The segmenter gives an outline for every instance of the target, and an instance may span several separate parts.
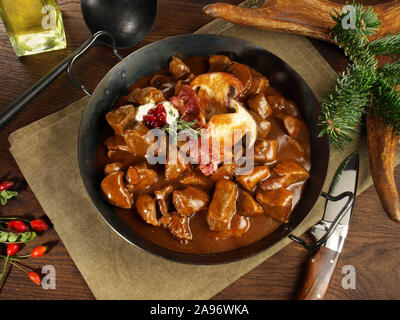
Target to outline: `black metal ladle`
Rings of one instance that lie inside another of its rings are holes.
[[[103,43],[112,46],[113,52],[120,59],[124,58],[118,53],[117,48],[128,48],[135,45],[145,38],[152,28],[154,24],[157,12],[157,0],[81,0],[81,11],[86,24],[92,35],[86,42],[55,67],[43,77],[33,86],[20,96],[17,100],[0,111],[0,128],[7,124],[13,117],[23,109],[40,93],[66,70],[72,59],[76,59],[92,46],[99,43]],[[85,87],[80,85],[71,79],[73,83],[78,85],[86,92],[90,94]]]

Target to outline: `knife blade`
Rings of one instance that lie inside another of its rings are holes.
[[[348,233],[352,212],[353,206],[351,206],[344,215],[331,235],[317,251],[310,261],[306,277],[297,299],[312,300],[316,300],[323,299],[329,286],[334,271]],[[353,153],[343,161],[337,170],[331,184],[329,192],[330,196],[336,196],[345,192],[351,192],[356,195],[359,167],[359,157],[358,153]],[[345,205],[347,201],[344,197],[343,199],[337,201],[327,200],[323,217],[321,221],[311,228],[311,233],[317,241],[322,238],[337,216],[340,211]]]

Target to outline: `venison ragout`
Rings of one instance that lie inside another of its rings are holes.
[[[168,67],[142,79],[133,84],[126,95],[121,96],[106,116],[109,127],[105,128],[97,153],[97,162],[104,172],[101,189],[105,198],[130,227],[150,241],[167,248],[183,252],[204,253],[220,252],[247,245],[266,236],[282,224],[289,221],[291,213],[301,197],[311,166],[308,130],[295,104],[285,98],[270,86],[267,78],[255,70],[224,55],[215,55],[208,57],[195,57],[184,59],[173,56]]]

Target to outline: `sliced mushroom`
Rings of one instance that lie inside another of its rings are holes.
[[[223,231],[228,229],[231,220],[236,211],[237,187],[235,183],[229,180],[223,179],[219,179],[216,184],[214,194],[208,210],[207,217],[207,222],[211,230],[216,231]]]
[[[156,208],[155,199],[150,196],[146,194],[147,195],[141,195],[137,198],[136,203],[136,209],[138,213],[143,219],[145,222],[154,226],[160,226],[157,216]]]
[[[178,214],[187,216],[191,216],[193,214],[202,210],[208,205],[209,201],[209,196],[204,192],[196,188],[190,186],[182,190],[175,190],[173,193],[173,203],[176,209]]]
[[[266,191],[262,190],[257,193],[256,198],[258,203],[260,203],[263,208],[265,213],[274,219],[286,223],[288,222],[292,207],[292,201],[294,197],[293,192],[283,188],[279,189],[270,191]]]
[[[258,216],[263,214],[264,212],[263,208],[257,202],[250,193],[240,188],[239,189],[238,193],[237,206],[237,211],[240,215],[252,217],[253,216]]]
[[[189,75],[190,71],[189,67],[179,58],[175,56],[173,56],[170,62],[169,67],[169,71],[172,76],[174,76],[175,79],[183,79],[187,77]]]
[[[113,129],[117,135],[122,135],[126,129],[127,129],[131,126],[134,121],[136,112],[135,107],[132,105],[126,105],[110,111],[106,113],[106,119],[109,124]]]
[[[228,109],[228,98],[232,96],[232,98],[241,96],[243,92],[243,86],[240,80],[231,74],[222,72],[214,72],[210,73],[202,74],[192,80],[190,85],[195,91],[198,90],[197,95],[200,102],[200,106],[205,113],[206,122],[210,120],[215,115],[226,113]]]
[[[102,191],[106,198],[111,204],[119,207],[125,209],[131,209],[133,202],[133,200],[129,192],[125,186],[123,180],[124,173],[120,171],[107,175],[101,182],[101,187]]]
[[[233,147],[236,143],[241,142],[243,137],[247,134],[249,138],[248,147],[253,146],[257,135],[257,125],[254,119],[242,104],[234,99],[230,99],[230,106],[237,111],[234,113],[228,113],[216,115],[211,118],[206,127],[210,139],[210,148],[214,146],[219,146],[220,156],[220,160],[230,159]]]
[[[161,91],[153,87],[147,87],[142,89],[140,88],[136,88],[131,92],[128,95],[128,101],[131,102],[141,105],[146,105],[144,104],[152,103],[156,104],[160,102],[165,101],[165,98]]]
[[[254,167],[251,173],[245,174],[247,173],[240,175],[236,176],[236,181],[240,183],[244,189],[248,190],[249,192],[253,191],[258,183],[263,180],[269,177],[270,173],[269,167],[267,166],[257,166],[255,167]]]

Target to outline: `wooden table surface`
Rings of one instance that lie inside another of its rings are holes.
[[[349,234],[326,297],[328,299],[400,299],[400,227],[388,219],[382,209],[375,191],[372,186],[357,198]],[[14,53],[3,25],[0,26],[0,109],[13,101],[51,68],[63,59],[90,36],[81,16],[79,0],[58,0],[63,12],[68,44],[68,49],[18,59]],[[7,138],[12,132],[41,118],[63,108],[83,96],[81,91],[69,83],[65,74],[38,97],[7,126],[0,130],[0,180],[10,180],[17,181],[17,187],[20,192],[19,196],[0,209],[1,216],[42,217],[44,213],[8,150],[9,146]],[[28,260],[26,264],[40,272],[41,266],[50,264],[56,268],[56,290],[46,290],[32,284],[24,273],[13,267],[7,275],[5,283],[0,290],[0,299],[95,299],[54,229],[51,229],[34,242],[51,244],[51,251],[41,258]],[[303,279],[307,260],[310,254],[294,242],[215,296],[214,299],[293,299]],[[198,0],[159,0],[159,9],[156,23],[152,31],[144,41],[134,48],[122,52],[126,54],[142,46],[169,36],[193,32],[211,20],[200,11],[203,6],[216,1]],[[107,47],[95,47],[75,65],[74,71],[89,88],[94,88],[101,78],[118,61]],[[313,44],[335,70],[342,71],[347,61],[342,52],[333,45],[313,40]],[[353,265],[356,271],[356,289],[343,289],[341,285],[343,275],[341,271],[344,265]],[[400,170],[396,170],[396,181],[400,180]],[[238,4],[241,0],[231,0],[226,2]],[[380,1],[362,1],[367,4]]]

